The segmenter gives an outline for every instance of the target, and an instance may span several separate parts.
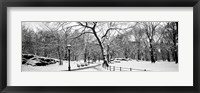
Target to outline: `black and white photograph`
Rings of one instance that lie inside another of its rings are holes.
[[[71,71],[100,72],[166,72],[178,72],[179,67],[178,54],[178,21],[22,21],[21,23],[22,45],[21,72],[67,72]]]

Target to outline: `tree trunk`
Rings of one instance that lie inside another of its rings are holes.
[[[106,54],[105,56],[103,46],[101,46],[101,50],[103,59],[103,66],[109,67],[107,66],[109,66],[107,61],[106,58]]]
[[[150,42],[150,50],[151,62],[154,63],[155,63],[154,53],[152,44]]]
[[[178,22],[175,22],[175,25],[176,25],[176,30],[174,29],[174,33],[173,33],[173,44],[175,44],[173,45],[173,49],[175,49],[173,51],[174,52],[174,60],[176,64],[178,63],[178,49],[177,49],[177,39],[176,38],[178,37]],[[175,28],[175,27],[174,27]]]
[[[59,55],[60,64],[58,65],[63,65],[61,58],[60,50],[60,46],[58,44],[58,57]]]
[[[87,60],[87,40],[85,39],[85,35],[83,35],[84,41],[84,62],[88,61]]]
[[[107,60],[109,64],[110,62],[110,54],[109,49],[109,45],[107,45]]]
[[[140,52],[138,48],[137,53],[137,60],[140,60]]]
[[[95,30],[95,25],[92,29],[93,33],[95,36],[99,44],[101,51],[101,52],[103,59],[103,65],[101,66],[105,66],[108,67],[109,66],[107,61],[105,57],[104,50],[102,43],[97,35],[96,31]]]
[[[44,53],[44,57],[47,57],[47,48],[46,50],[47,46],[46,44],[45,46]]]
[[[156,62],[158,59],[157,53],[155,53],[155,57],[154,55],[155,59]]]
[[[161,49],[161,57],[164,62],[165,60],[164,51]]]
[[[177,65],[178,62],[178,53],[176,47],[177,46],[174,46],[173,55],[173,59]]]
[[[101,58],[100,54],[97,55],[99,55],[98,58],[99,63],[101,59]]]
[[[145,61],[149,61],[148,55],[148,51],[145,50],[145,55],[144,53],[145,57]]]
[[[170,55],[168,49],[167,52],[167,59],[170,63]]]
[[[178,61],[178,52],[175,52],[175,58],[176,60],[175,62],[177,65]]]
[[[87,60],[87,48],[85,48],[84,55],[84,62],[88,61]]]

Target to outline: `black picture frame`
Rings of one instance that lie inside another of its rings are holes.
[[[200,26],[200,0],[4,0],[0,1],[0,56],[0,91],[3,93],[65,93],[78,93],[87,92],[91,93],[94,92],[104,92],[129,93],[169,93],[167,92],[174,93],[198,93],[200,92],[199,88],[200,82],[200,76],[199,69],[200,71],[199,56],[199,40],[200,32],[199,34]],[[7,7],[70,7],[89,7],[87,6],[93,7],[193,7],[193,24],[194,22],[193,29],[193,56],[193,69],[194,78],[193,80],[194,86],[141,86],[106,86],[79,86],[75,87],[71,86],[66,87],[62,86],[63,87],[50,86],[52,87],[46,86],[39,86],[35,87],[27,86],[7,86],[7,31]]]

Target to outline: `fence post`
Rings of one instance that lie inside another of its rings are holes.
[[[132,68],[130,68],[130,71],[132,71]]]
[[[110,68],[110,72],[111,70],[111,66],[109,66]]]
[[[120,66],[120,70],[121,72],[121,68]]]

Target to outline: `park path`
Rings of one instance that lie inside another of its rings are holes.
[[[74,69],[71,70],[73,71],[108,71],[104,69],[101,65],[102,64],[97,64],[97,65],[86,67]]]
[[[95,68],[99,66],[101,66],[101,64],[99,64],[92,66],[82,67],[74,69],[70,70],[72,71],[75,71],[88,69]]]
[[[89,66],[77,68],[71,69],[71,71],[108,71],[104,69],[101,65],[102,64],[97,64],[95,65]],[[67,70],[60,70],[63,71],[69,71]]]

